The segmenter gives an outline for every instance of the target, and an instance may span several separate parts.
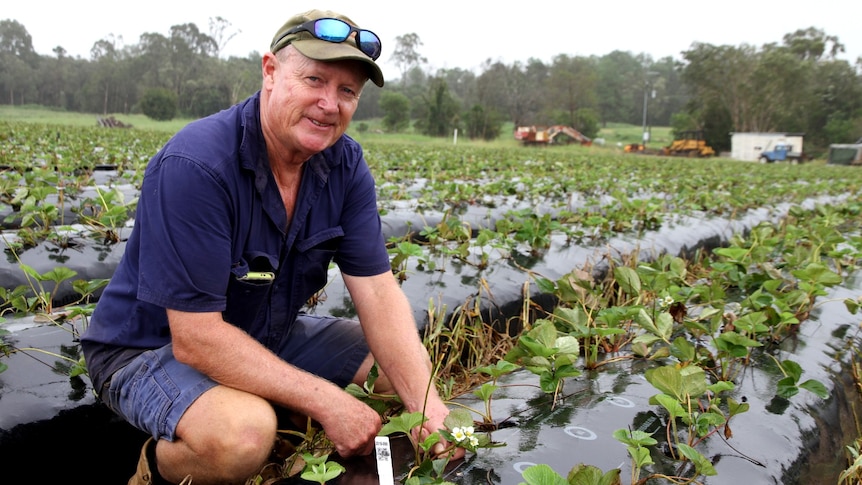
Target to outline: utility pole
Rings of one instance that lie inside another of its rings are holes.
[[[647,129],[648,95],[651,93],[652,98],[654,99],[656,95],[655,89],[651,89],[650,75],[656,76],[661,73],[654,71],[648,71],[645,73],[644,84],[643,113],[642,138],[642,142],[645,149],[646,145],[650,138],[650,134]]]
[[[646,148],[646,145],[649,140],[649,135],[647,131],[647,111],[648,95],[647,97],[648,89],[648,82],[645,81],[644,93],[643,102],[643,116],[642,139],[642,143]]]

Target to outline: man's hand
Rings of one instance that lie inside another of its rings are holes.
[[[441,429],[445,429],[444,420],[448,415],[449,411],[441,401],[437,400],[436,406],[429,402],[429,404],[425,411],[427,419],[423,424],[419,432],[419,439],[423,440],[432,433],[437,432]],[[435,457],[440,457],[446,453],[446,449],[453,444],[446,441],[441,436],[441,440],[431,450]],[[463,458],[466,452],[463,448],[456,448],[450,459],[455,460]]]
[[[334,403],[329,407],[329,411],[319,420],[328,438],[332,441],[338,454],[343,457],[349,457],[359,455],[369,455],[374,449],[374,439],[382,427],[382,422],[378,413],[362,402],[345,393],[344,398],[340,402]]]

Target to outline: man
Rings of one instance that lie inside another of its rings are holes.
[[[392,274],[381,231],[373,180],[359,145],[345,134],[367,79],[382,87],[383,75],[375,61],[380,53],[380,38],[338,13],[314,10],[292,17],[274,36],[270,51],[262,57],[262,90],[236,106],[189,125],[174,136],[149,162],[142,185],[134,227],[122,260],[98,304],[82,342],[92,383],[104,402],[127,421],[154,436],[144,446],[136,475],[128,483],[177,483],[190,477],[195,485],[244,482],[266,462],[276,438],[277,409],[285,409],[319,422],[341,456],[369,454],[382,423],[378,413],[342,390],[348,383],[363,383],[375,360],[382,371],[374,390],[396,392],[409,411],[426,413],[422,437],[441,428],[448,410],[434,389],[429,356],[420,340],[410,306]],[[300,313],[303,304],[326,283],[328,266],[333,259],[338,264],[357,311],[358,322]]]

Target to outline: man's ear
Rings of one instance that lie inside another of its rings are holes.
[[[262,71],[262,77],[265,84],[268,84],[273,82],[274,73],[278,66],[279,61],[276,57],[276,55],[271,52],[268,52],[263,55],[261,63]]]

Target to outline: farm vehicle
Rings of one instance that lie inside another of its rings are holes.
[[[679,133],[674,141],[669,145],[665,147],[653,149],[647,148],[644,144],[636,143],[626,145],[623,150],[627,153],[632,153],[654,155],[695,157],[710,157],[716,154],[713,148],[708,145],[704,139],[702,131],[684,131]]]
[[[800,151],[793,151],[793,146],[785,143],[778,143],[770,150],[765,150],[760,153],[759,161],[762,163],[772,163],[782,161],[786,161],[794,164],[804,162],[806,159],[806,155]]]
[[[580,143],[581,145],[588,146],[592,144],[592,140],[577,130],[569,126],[561,125],[555,125],[551,126],[521,126],[517,127],[514,133],[515,139],[522,142],[525,145],[542,145]]]
[[[710,157],[716,154],[713,148],[708,145],[704,139],[702,131],[697,130],[695,131],[685,131],[678,133],[674,141],[668,146],[662,149],[662,155],[697,157]]]

